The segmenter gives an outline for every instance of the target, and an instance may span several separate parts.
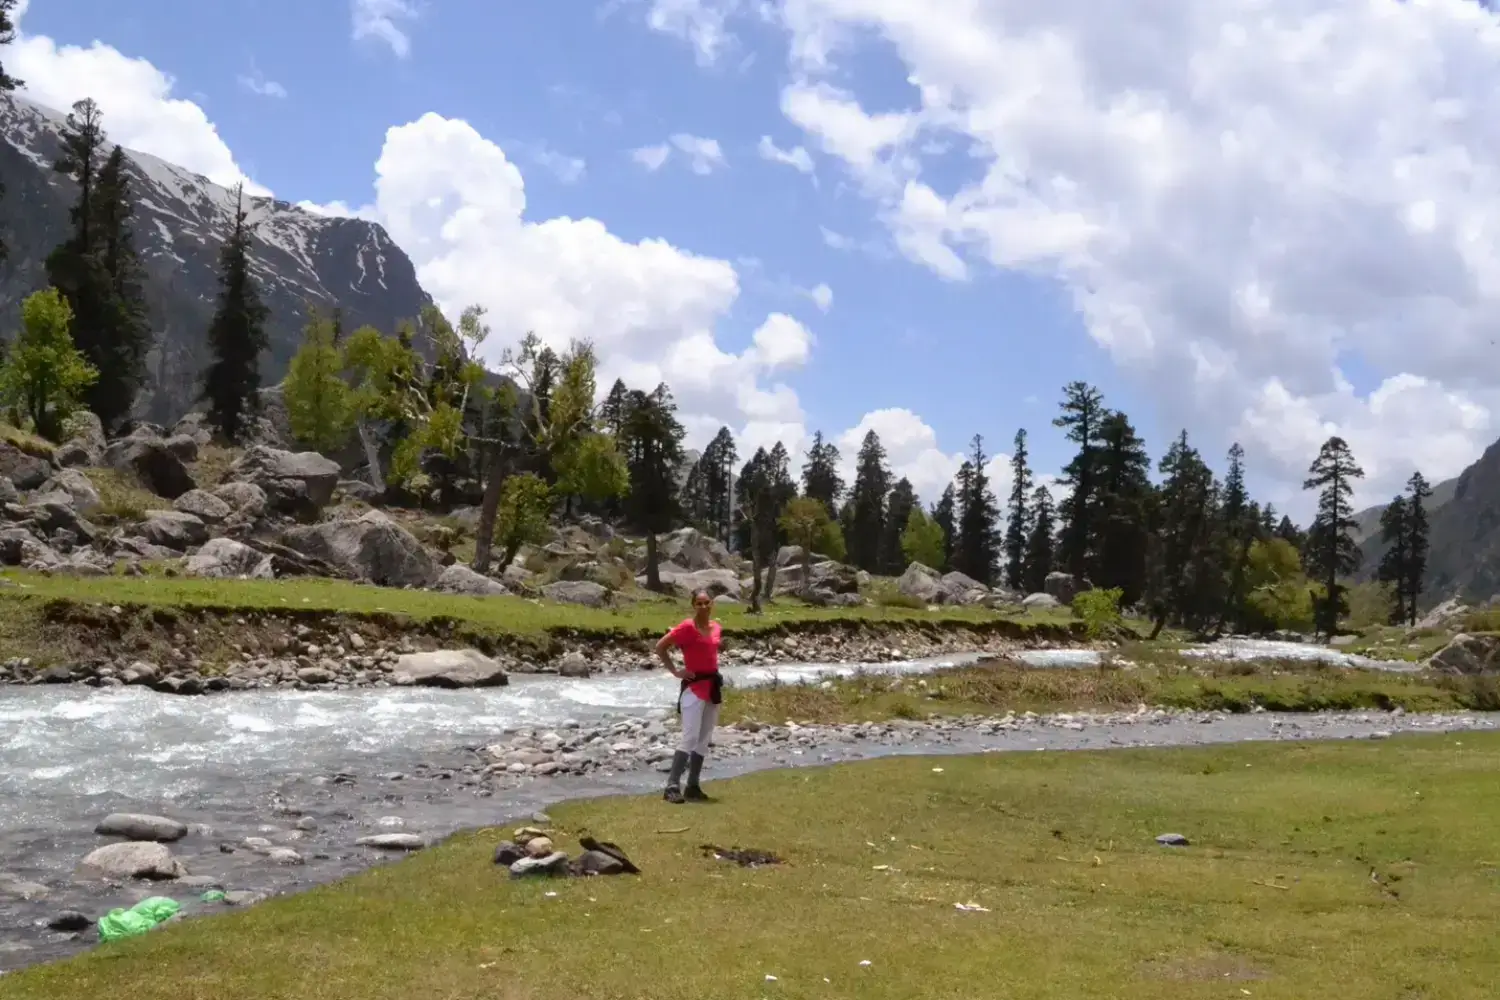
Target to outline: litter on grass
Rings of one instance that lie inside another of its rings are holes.
[[[976,903],[970,903],[954,903],[955,909],[965,912],[982,912],[987,913],[992,911]]]

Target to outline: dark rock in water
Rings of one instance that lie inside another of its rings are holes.
[[[129,841],[173,842],[181,839],[187,835],[188,829],[185,824],[165,817],[134,814],[111,814],[96,826],[95,833],[102,836],[122,837]]]
[[[48,929],[59,932],[74,933],[86,930],[94,923],[86,914],[75,911],[63,911],[47,922]]]
[[[512,841],[507,840],[500,843],[496,848],[494,854],[494,864],[508,867],[528,856],[524,849]]]
[[[55,666],[43,671],[39,676],[40,682],[46,684],[71,684],[75,678],[75,672],[71,666]]]
[[[1190,845],[1190,841],[1185,836],[1175,833],[1166,833],[1156,837],[1156,841],[1159,845],[1173,847],[1185,847]]]

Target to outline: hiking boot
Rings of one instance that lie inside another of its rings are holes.
[[[689,755],[681,751],[677,751],[673,757],[667,782],[667,786],[663,795],[664,800],[670,803],[679,804],[685,800],[680,784],[683,773],[689,763]]]
[[[688,781],[684,797],[686,801],[699,802],[707,802],[712,800],[701,790],[701,772],[705,759],[701,754],[693,753],[689,758]]]

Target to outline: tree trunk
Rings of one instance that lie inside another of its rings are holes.
[[[501,559],[496,568],[496,572],[502,574],[510,566],[518,552],[520,547],[520,543],[507,544],[503,551]]]
[[[663,590],[659,573],[658,558],[657,537],[655,531],[649,531],[646,537],[646,556],[647,560],[646,573],[647,581],[646,585],[648,589],[657,592]]]
[[[1154,621],[1154,626],[1152,631],[1148,637],[1148,641],[1155,641],[1166,624],[1166,617],[1160,614]]]
[[[774,590],[778,567],[777,552],[773,551],[767,563],[764,591],[764,599],[767,604],[772,603],[774,599]],[[774,534],[769,541],[774,542]],[[772,545],[766,548],[774,548]]]
[[[368,424],[362,420],[358,422],[358,434],[366,456],[371,484],[383,493],[386,487],[381,470],[378,448]]]
[[[476,531],[476,547],[472,568],[480,574],[487,573],[491,556],[495,526],[503,488],[502,464],[504,451],[499,443],[491,444],[487,472],[478,525]]]
[[[752,583],[749,613],[759,614],[762,610],[761,597],[761,582],[762,548],[758,531],[752,525],[751,536]]]

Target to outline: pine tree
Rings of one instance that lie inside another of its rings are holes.
[[[1011,460],[1012,474],[1012,486],[1008,506],[1006,528],[1004,538],[1005,566],[1005,584],[1014,591],[1022,588],[1026,546],[1031,528],[1031,511],[1029,500],[1034,487],[1034,480],[1029,465],[1029,456],[1026,443],[1027,433],[1023,427],[1016,432]]]
[[[828,509],[831,517],[837,517],[840,503],[844,493],[844,483],[838,472],[838,464],[841,458],[839,450],[834,444],[825,442],[821,431],[815,433],[813,442],[806,455],[806,461],[802,469],[803,495],[823,502]]]
[[[101,376],[88,392],[87,403],[107,428],[128,415],[145,377],[145,357],[150,345],[151,332],[145,296],[145,273],[135,249],[131,220],[134,213],[126,167],[128,161],[124,148],[116,145],[98,173],[93,196],[95,217],[92,234],[100,267],[107,282],[103,303],[102,324],[82,348]]]
[[[1329,639],[1336,633],[1339,617],[1348,610],[1340,578],[1354,572],[1359,566],[1360,551],[1351,534],[1357,527],[1352,506],[1352,482],[1365,476],[1342,437],[1334,436],[1326,441],[1309,469],[1304,489],[1318,491],[1317,514],[1308,532],[1305,561],[1310,575],[1323,584],[1324,590],[1315,607],[1316,628]]]
[[[1289,516],[1284,515],[1277,524],[1274,533],[1275,537],[1287,541],[1300,552],[1304,549],[1308,536],[1292,522]]]
[[[940,564],[930,567],[940,571],[947,571],[952,567],[954,547],[957,533],[957,499],[955,487],[951,482],[945,489],[938,502],[933,508],[932,519],[942,533],[942,557]]]
[[[846,544],[851,562],[856,566],[869,572],[878,572],[881,540],[885,521],[886,499],[891,487],[891,474],[886,463],[886,452],[873,429],[864,438],[856,462],[856,472],[849,502],[851,510],[849,527],[846,531]]]
[[[737,447],[732,433],[728,427],[722,427],[705,450],[703,457],[703,485],[706,502],[706,520],[712,527],[713,534],[721,541],[728,545],[731,533],[733,514],[732,480],[734,467],[737,460]]]
[[[204,374],[202,398],[209,403],[208,417],[223,437],[230,442],[240,441],[257,406],[260,383],[259,361],[268,344],[264,326],[269,312],[261,301],[257,281],[251,272],[249,255],[251,232],[241,186],[236,187],[236,205],[232,230],[219,252],[219,301],[207,335],[213,359]]]
[[[988,586],[994,582],[1000,551],[999,508],[985,469],[987,458],[984,452],[982,436],[976,434],[971,441],[971,451],[966,463],[970,471],[959,497],[961,507],[954,559],[955,568],[977,581]]]
[[[622,436],[625,419],[628,411],[629,391],[623,379],[616,379],[600,408],[599,417],[605,431],[617,439]]]
[[[1095,543],[1096,487],[1101,425],[1107,414],[1100,391],[1080,380],[1066,385],[1060,414],[1052,423],[1065,431],[1066,439],[1077,445],[1078,451],[1063,471],[1063,482],[1072,489],[1061,507],[1062,528],[1059,560],[1063,569],[1082,581],[1086,576],[1091,550]]]
[[[637,390],[629,392],[625,400],[621,424],[620,444],[629,472],[630,488],[626,503],[629,515],[636,528],[646,533],[647,587],[653,590],[661,590],[658,554],[657,534],[670,530],[678,515],[676,476],[682,457],[683,428],[677,418],[675,402],[667,386],[662,383],[650,394]]]
[[[1429,546],[1429,527],[1425,504],[1431,495],[1431,488],[1419,471],[1408,480],[1405,494],[1396,496],[1382,513],[1381,520],[1382,539],[1388,546],[1377,572],[1377,579],[1392,587],[1392,623],[1414,626],[1417,618],[1417,604],[1422,592]]]
[[[1023,568],[1023,588],[1028,594],[1045,592],[1046,578],[1054,569],[1054,538],[1055,532],[1053,499],[1046,486],[1038,486],[1033,493],[1030,506],[1031,512],[1031,534],[1026,547],[1026,556]]]
[[[919,506],[913,485],[904,476],[892,488],[888,499],[879,555],[880,573],[890,576],[900,576],[905,570],[907,565],[902,540],[913,510]]]
[[[0,47],[9,44],[14,40],[15,30],[11,15],[16,0],[0,0]],[[8,75],[0,63],[0,93],[13,90],[21,86],[24,82]],[[0,264],[5,261],[8,251],[3,239],[0,239]],[[5,192],[4,183],[0,181],[0,199],[4,198]]]
[[[1157,501],[1157,516],[1152,527],[1151,564],[1148,569],[1150,588],[1148,603],[1155,626],[1153,637],[1172,619],[1196,629],[1219,612],[1219,586],[1216,578],[1221,564],[1216,549],[1217,489],[1213,475],[1183,431],[1158,465],[1162,480]]]
[[[1259,512],[1249,500],[1244,478],[1244,448],[1236,441],[1228,452],[1228,469],[1222,490],[1221,514],[1228,547],[1226,555],[1229,567],[1223,604],[1215,631],[1220,633],[1229,619],[1243,610],[1245,575],[1251,546],[1261,533]]]
[[[1127,606],[1135,604],[1145,591],[1146,561],[1150,509],[1153,493],[1149,477],[1151,463],[1144,444],[1124,413],[1112,412],[1105,416],[1100,425],[1099,450],[1097,461],[1096,546],[1089,572],[1092,582],[1099,588],[1117,588],[1122,591],[1121,602]]]
[[[786,507],[796,496],[796,483],[790,472],[790,456],[784,445],[779,440],[767,454],[765,466],[765,476],[768,496],[763,508],[764,523],[763,528],[766,550],[770,555],[767,568],[763,596],[767,602],[773,599],[779,563],[779,549],[784,540],[781,518]]]

